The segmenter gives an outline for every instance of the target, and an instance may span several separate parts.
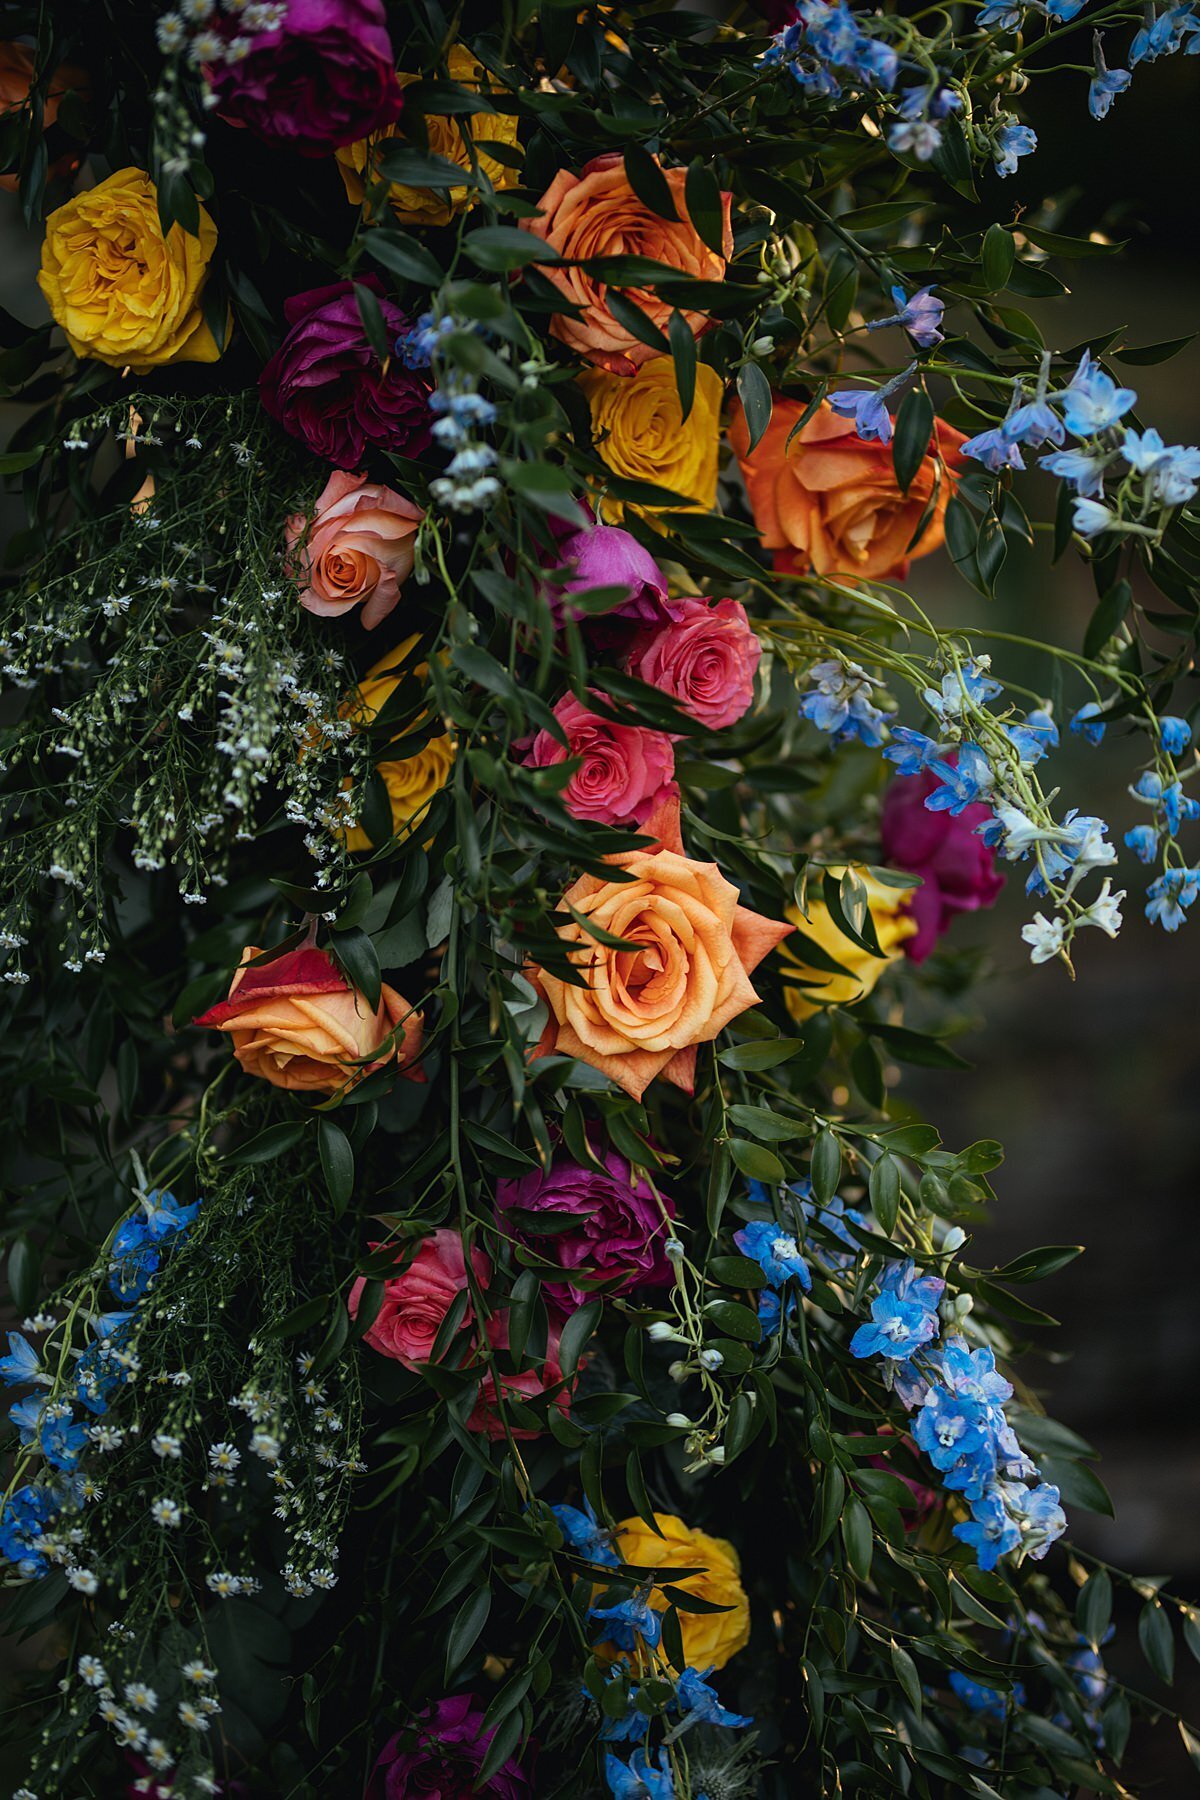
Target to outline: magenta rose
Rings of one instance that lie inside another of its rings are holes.
[[[381,1354],[412,1369],[431,1360],[434,1343],[451,1305],[468,1285],[462,1238],[452,1229],[438,1229],[423,1240],[414,1260],[401,1274],[386,1280],[382,1307],[363,1340]],[[480,1285],[485,1287],[491,1275],[490,1261],[480,1250],[471,1250],[472,1269]],[[352,1318],[356,1317],[365,1281],[360,1277],[352,1286],[347,1306]],[[469,1301],[462,1323],[463,1329],[471,1326],[473,1315]]]
[[[565,1271],[567,1280],[542,1284],[547,1299],[571,1311],[588,1299],[590,1292],[575,1285],[570,1277],[577,1273],[607,1281],[608,1294],[621,1294],[643,1286],[663,1285],[673,1278],[664,1247],[668,1233],[662,1210],[645,1178],[633,1182],[629,1164],[611,1149],[602,1157],[602,1169],[589,1168],[560,1153],[549,1166],[516,1179],[502,1178],[496,1185],[497,1221],[516,1238]],[[555,1215],[553,1231],[538,1232],[538,1214]],[[565,1230],[557,1229],[564,1214],[577,1221]],[[663,1202],[668,1217],[674,1218],[674,1206],[664,1195]]]
[[[675,698],[684,711],[712,731],[726,727],[740,718],[751,705],[761,647],[741,603],[729,597],[710,602],[694,596],[675,602],[675,616],[654,630],[638,633],[626,657],[629,673]]]
[[[408,457],[419,455],[430,442],[432,421],[427,381],[392,357],[385,371],[367,340],[350,281],[292,296],[284,305],[289,332],[260,375],[260,396],[266,412],[317,456],[343,470],[358,471],[371,445]],[[408,329],[409,321],[401,309],[382,295],[382,285],[372,276],[360,283],[376,292],[389,341]]]
[[[649,552],[630,533],[618,527],[599,525],[575,532],[560,542],[559,551],[563,565],[574,565],[574,574],[563,584],[565,593],[600,588],[622,587],[626,590],[626,598],[603,617],[621,618],[647,625],[660,623],[664,616],[674,616],[677,603],[670,600],[666,578]]]
[[[484,1728],[484,1707],[472,1693],[448,1697],[430,1705],[415,1725],[397,1734],[384,1746],[368,1781],[363,1800],[477,1800],[477,1796],[491,1796],[495,1800],[532,1800],[533,1790],[525,1770],[511,1757],[482,1785],[477,1784],[478,1775],[495,1732]]]
[[[597,715],[570,693],[559,700],[553,711],[568,740],[564,746],[547,730],[538,731],[523,756],[524,765],[536,768],[549,767],[569,758],[582,760],[560,793],[564,806],[576,817],[612,825],[640,826],[673,793],[674,753],[672,738],[660,731],[615,723]]]
[[[906,905],[919,930],[903,943],[904,954],[916,962],[926,959],[957,913],[974,911],[993,905],[1005,881],[996,868],[993,853],[976,834],[976,828],[991,819],[991,810],[984,804],[969,805],[957,816],[926,810],[923,799],[940,785],[938,776],[927,770],[892,781],[884,797],[880,828],[884,859],[888,864],[921,877],[923,885],[913,891]]]
[[[280,26],[250,35],[246,55],[207,64],[206,75],[216,99],[219,116],[231,124],[248,127],[271,146],[313,157],[322,156],[383,129],[401,116],[404,94],[396,76],[395,59],[386,27],[383,0],[287,0]],[[244,40],[236,16],[227,21],[227,32]]]

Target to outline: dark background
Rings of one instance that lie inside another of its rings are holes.
[[[977,1000],[985,1025],[961,1044],[975,1065],[968,1074],[906,1074],[906,1089],[956,1147],[981,1137],[1000,1137],[1008,1156],[993,1178],[999,1201],[971,1256],[994,1265],[1032,1244],[1085,1243],[1086,1254],[1065,1271],[1027,1294],[1063,1322],[1046,1358],[1026,1364],[1025,1377],[1052,1394],[1053,1412],[1098,1447],[1117,1522],[1076,1513],[1071,1530],[1080,1544],[1131,1570],[1171,1575],[1174,1590],[1200,1599],[1200,1423],[1194,1398],[1200,1375],[1200,1239],[1193,1214],[1200,1196],[1200,917],[1172,939],[1143,920],[1140,899],[1147,873],[1124,853],[1118,884],[1129,887],[1125,931],[1115,944],[1097,933],[1081,947],[1074,985],[1058,965],[1031,968],[1018,933],[1030,910],[1015,879],[992,914],[956,925],[953,943],[979,946],[989,970]],[[1054,265],[1073,290],[1069,299],[1035,309],[1048,343],[1062,349],[1120,324],[1137,345],[1200,330],[1197,265],[1200,248],[1200,61],[1178,56],[1140,69],[1103,124],[1086,114],[1086,73],[1070,72],[1037,81],[1016,103],[1039,133],[1040,149],[1010,181],[986,183],[983,198],[993,217],[1009,219],[1015,203],[1035,208],[1047,195],[1067,196],[1055,227],[1082,235],[1096,229],[1130,242],[1120,258]],[[1050,570],[1044,542],[1035,553],[1009,560],[995,603],[974,599],[941,556],[914,565],[912,590],[940,622],[1002,629],[1078,648],[1094,601],[1088,576],[1071,556]],[[1112,733],[1099,751],[1070,739],[1052,766],[1063,800],[1109,819],[1115,841],[1145,815],[1125,793],[1138,751]],[[1171,362],[1124,372],[1139,394],[1139,415],[1171,441],[1200,440],[1200,340]],[[34,282],[39,247],[24,230],[16,197],[0,194],[0,302],[31,322],[45,316]],[[1124,1771],[1132,1792],[1174,1797],[1196,1793],[1196,1780],[1169,1728],[1151,1739],[1136,1737]],[[996,670],[1044,692],[1047,664],[997,645]],[[1200,1671],[1184,1656],[1174,1704],[1200,1719]],[[1153,1686],[1144,1664],[1123,1650],[1115,1666],[1137,1687]],[[1054,490],[1022,487],[1034,516],[1050,517]],[[1175,695],[1174,710],[1187,711],[1200,695],[1189,681]],[[1121,64],[1125,32],[1107,45],[1109,64]],[[1185,846],[1200,861],[1200,824]],[[16,422],[0,406],[0,428]]]

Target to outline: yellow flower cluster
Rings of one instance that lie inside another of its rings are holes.
[[[453,737],[447,731],[432,737],[424,747],[408,758],[382,760],[375,766],[388,792],[394,834],[423,818],[436,794],[447,784],[454,761],[455,751]],[[404,640],[371,668],[342,707],[343,716],[364,727],[373,722],[409,672],[420,678],[428,672],[424,663],[409,671],[405,666],[418,641],[416,634]],[[347,830],[344,841],[349,851],[364,851],[373,847],[370,838],[360,824]]]

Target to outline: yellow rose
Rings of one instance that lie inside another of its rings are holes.
[[[750,1640],[750,1605],[740,1579],[740,1560],[732,1543],[687,1526],[678,1517],[657,1512],[653,1516],[663,1536],[657,1536],[639,1516],[622,1521],[616,1529],[616,1551],[623,1562],[663,1573],[671,1586],[730,1610],[717,1613],[678,1612],[686,1663],[696,1669],[721,1668]],[[700,1574],[672,1582],[669,1570],[685,1567],[702,1569]],[[650,1604],[660,1611],[668,1608],[668,1598],[655,1588],[650,1595]]]
[[[449,778],[456,750],[451,734],[442,732],[411,757],[381,761],[375,766],[388,791],[394,833],[421,817]],[[343,705],[341,714],[364,726],[372,722],[408,673],[420,679],[428,672],[424,662],[409,671],[403,668],[419,638],[414,634],[399,644],[371,668]],[[350,852],[373,848],[371,839],[358,823],[347,830],[343,839]]]
[[[809,994],[789,982],[783,991],[790,1015],[801,1023],[826,1005],[850,1005],[870,994],[886,968],[901,955],[903,942],[917,931],[916,923],[905,910],[910,890],[886,887],[861,867],[854,868],[866,891],[869,909],[883,957],[875,957],[842,933],[817,893],[809,892],[807,917],[795,906],[785,909],[785,915],[807,939],[812,940],[847,972],[839,976],[804,961],[804,942],[798,940],[782,952],[792,974],[799,974]],[[841,868],[829,871],[837,878],[846,872]]]
[[[464,132],[477,144],[488,141],[516,147],[518,123],[516,115],[485,111],[459,117],[425,115],[430,152],[449,160],[465,170],[472,169],[472,156]],[[394,182],[388,188],[389,203],[399,223],[428,226],[443,225],[477,203],[477,189],[464,184],[450,187],[449,204],[435,191]],[[365,193],[368,162],[373,149],[402,132],[398,123],[367,139],[339,148],[335,155],[349,201],[361,206]],[[464,88],[479,91],[482,67],[469,51],[458,44],[451,49],[448,60],[450,78]],[[517,180],[517,172],[478,148],[475,153],[479,168],[497,190],[509,187]],[[417,74],[401,73],[398,78],[403,87],[421,79]]]
[[[201,311],[200,298],[218,236],[204,205],[199,206],[198,236],[191,236],[176,222],[164,239],[159,219],[156,188],[144,171],[128,167],[73,198],[49,216],[38,283],[74,354],[140,372],[182,361],[215,362],[221,353]]]
[[[673,358],[659,355],[649,360],[632,376],[613,375],[597,369],[584,372],[579,379],[590,403],[592,428],[599,454],[617,476],[669,488],[703,510],[712,510],[716,499],[720,410],[724,389],[719,375],[705,364],[697,368],[694,404],[685,422],[678,396]],[[620,502],[606,498],[602,510],[606,520],[618,519],[624,510]],[[653,509],[638,508],[648,516],[653,523]]]

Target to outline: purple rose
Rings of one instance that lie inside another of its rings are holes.
[[[518,1239],[567,1272],[605,1279],[607,1293],[623,1293],[641,1286],[666,1284],[673,1276],[663,1248],[667,1234],[663,1212],[644,1178],[633,1184],[629,1165],[611,1150],[603,1158],[603,1170],[589,1168],[559,1154],[547,1170],[536,1170],[519,1179],[502,1179],[497,1183],[496,1204],[501,1224]],[[576,1287],[569,1278],[564,1283],[546,1282],[542,1290],[551,1302],[572,1311],[589,1297],[589,1290]],[[507,1216],[515,1209],[530,1214],[572,1215],[578,1222],[565,1230],[538,1231],[536,1219],[516,1220]],[[674,1206],[663,1196],[667,1216],[674,1218]]]
[[[470,1800],[478,1800],[478,1796],[492,1796],[496,1800],[532,1800],[533,1791],[527,1774],[514,1759],[506,1760],[482,1787],[475,1784],[494,1732],[483,1728],[484,1709],[473,1694],[450,1696],[430,1706],[415,1725],[393,1737],[382,1750],[367,1785],[363,1800]]]
[[[666,579],[651,555],[629,532],[617,527],[598,525],[572,533],[558,544],[562,564],[574,564],[575,573],[563,584],[566,593],[604,587],[624,587],[628,596],[604,617],[618,617],[644,624],[656,624],[673,615]]]
[[[930,770],[898,779],[890,785],[884,797],[881,821],[881,839],[886,863],[921,877],[923,885],[912,893],[907,907],[919,930],[903,943],[904,953],[917,963],[924,960],[934,948],[938,937],[946,932],[955,914],[992,906],[1005,882],[996,869],[993,853],[974,831],[991,817],[991,809],[983,804],[970,805],[956,816],[926,810],[923,799],[941,783]]]
[[[383,129],[400,117],[404,95],[396,77],[395,60],[385,21],[384,0],[288,0],[280,26],[251,36],[248,52],[237,60],[210,63],[207,72],[220,116],[231,124],[248,127],[272,146],[317,158]],[[236,17],[228,22],[235,35]]]
[[[432,422],[428,404],[429,386],[420,375],[405,368],[398,357],[391,358],[385,372],[365,334],[350,281],[292,296],[284,306],[290,331],[260,375],[260,397],[266,411],[319,457],[338,468],[357,473],[370,445],[410,457],[420,454],[430,442]],[[401,309],[382,296],[379,302],[389,341],[408,329],[409,321]],[[360,284],[381,295],[381,286],[372,276]]]

